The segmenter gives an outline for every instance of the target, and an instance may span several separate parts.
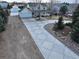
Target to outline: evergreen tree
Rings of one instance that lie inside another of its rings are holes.
[[[68,9],[67,5],[62,5],[64,6],[61,6],[60,10],[60,14],[63,15],[65,15],[68,10]]]
[[[5,30],[5,26],[7,22],[7,17],[5,16],[7,16],[1,7],[0,8],[0,32],[4,31]]]
[[[74,12],[72,18],[72,22],[73,26],[78,20],[79,22],[79,4],[78,6]]]
[[[79,21],[77,22],[73,25],[73,26],[71,34],[71,38],[76,42],[79,43]]]
[[[57,29],[58,29],[62,30],[64,27],[63,21],[63,17],[61,17],[63,16],[59,17],[57,25]]]
[[[4,31],[5,29],[4,19],[1,15],[0,17],[0,32]]]

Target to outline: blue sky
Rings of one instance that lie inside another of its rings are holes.
[[[3,0],[6,1],[11,2],[15,1],[20,2],[27,2],[31,1],[32,2],[37,0]],[[76,1],[74,0],[58,0],[57,1],[64,2],[74,3]],[[49,2],[51,0],[42,0],[43,2],[47,2],[45,1]],[[56,0],[52,0],[55,1],[56,1]]]

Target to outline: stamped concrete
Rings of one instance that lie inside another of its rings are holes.
[[[43,28],[46,24],[50,23],[54,23],[57,21],[48,20],[50,21],[38,21],[30,22],[26,22],[23,20],[22,20],[26,27],[29,31],[31,35],[37,46],[41,52],[45,59],[79,59],[79,56],[77,55],[63,44],[59,41],[53,36],[50,34]]]

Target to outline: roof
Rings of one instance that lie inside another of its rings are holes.
[[[31,12],[31,10],[27,8],[25,8],[20,12],[22,13]]]
[[[5,1],[4,1],[0,1],[0,3],[9,3]]]
[[[0,5],[2,8],[7,8],[8,6],[8,2],[4,1],[2,1],[1,0]]]

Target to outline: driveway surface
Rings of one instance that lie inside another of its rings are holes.
[[[33,40],[27,29],[18,17],[14,17],[10,16],[9,19],[6,31],[5,30],[2,34],[2,41],[0,36],[0,59],[44,59],[41,53]]]
[[[22,20],[26,27],[29,31],[31,35],[37,46],[41,52],[45,59],[79,59],[79,56],[77,55],[63,44],[59,41],[53,36],[49,33],[43,28],[46,24],[53,23],[57,22],[52,20],[46,21],[38,21],[30,22],[26,22],[27,19],[25,20],[22,19]],[[65,20],[65,22],[66,22],[66,21]],[[67,22],[68,22],[68,21],[67,20]]]

